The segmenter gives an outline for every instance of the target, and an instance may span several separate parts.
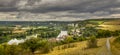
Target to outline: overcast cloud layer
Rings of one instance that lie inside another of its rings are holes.
[[[46,18],[44,19],[64,19],[62,20],[67,19],[65,20],[70,19],[82,19],[80,20],[84,19],[97,18],[115,17],[119,17],[120,11],[120,0],[0,0],[0,12],[2,12],[1,14],[5,12],[15,12],[16,16],[16,18],[14,19],[4,18],[0,18],[0,20],[29,20],[34,19],[38,20]],[[24,17],[19,17],[19,18],[17,17],[21,15],[22,16]],[[30,17],[32,16],[33,18]],[[6,13],[5,15],[7,15]]]

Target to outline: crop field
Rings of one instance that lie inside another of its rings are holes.
[[[120,28],[120,20],[112,20],[110,21],[106,21],[102,24],[98,25],[100,26],[100,29],[113,31],[118,30],[120,30],[119,26]]]
[[[120,20],[110,20],[112,21],[107,21],[102,24],[106,25],[120,25]]]
[[[105,22],[101,20],[102,21],[95,20],[97,21],[89,21],[90,23],[99,24],[101,24]]]
[[[92,55],[100,54],[98,53],[102,50],[99,50],[105,48],[106,38],[100,38],[102,39],[98,39],[98,47],[96,48],[87,48],[87,41],[80,42],[72,43],[73,44],[77,45],[76,46],[72,48],[62,49],[58,49],[58,47],[61,48],[63,46],[65,45],[55,47],[53,51],[47,54],[42,54],[45,55],[89,55],[87,54]],[[91,50],[92,50],[92,51],[91,52]],[[106,51],[106,50],[105,49],[105,51]],[[37,54],[36,53],[36,55],[37,55]],[[38,55],[39,55],[39,54],[38,53]]]
[[[120,25],[99,25],[101,28],[100,29],[113,31],[118,30],[120,30],[119,26],[120,28]]]
[[[115,55],[119,55],[120,53],[120,44],[118,43],[114,43],[114,40],[117,38],[113,37],[115,38],[111,38],[111,49],[113,54]]]

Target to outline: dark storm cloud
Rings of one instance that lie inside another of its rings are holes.
[[[108,12],[112,11],[108,9],[111,9],[109,8],[120,7],[120,3],[119,0],[0,0],[0,8],[1,12],[3,10],[7,11],[8,9],[8,11],[11,10],[23,10],[28,11],[39,12],[43,12],[58,11],[73,10],[75,12],[90,12],[103,11],[101,10],[106,11],[110,11]]]
[[[8,16],[8,13],[5,14],[6,16],[3,16],[3,18],[0,18],[0,20],[15,20],[13,19],[17,20],[19,19],[15,17],[20,16],[21,16],[19,20],[31,20],[35,19],[36,20],[40,20],[44,18],[49,19],[47,20],[52,19],[56,19],[61,20],[61,19],[65,20],[64,19],[68,20],[71,19],[71,20],[79,18],[77,19],[84,19],[104,17],[115,17],[117,15],[118,15],[117,17],[119,17],[120,11],[120,0],[0,0],[0,11],[2,12],[4,12],[0,14],[2,14],[5,12],[17,11],[15,12],[16,14],[17,15],[12,17],[14,17],[14,19],[6,18],[7,15]],[[20,12],[17,12],[18,11]]]
[[[104,10],[108,11],[109,8],[115,7],[119,7],[120,5],[119,6],[120,2],[117,2],[117,0],[60,0],[62,1],[58,0],[43,0],[39,2],[35,5],[36,4],[30,5],[24,5],[20,7],[18,6],[17,5],[18,9],[23,10],[21,9],[28,10],[36,12],[44,12],[55,11],[59,11],[72,10],[76,12],[94,12]],[[28,4],[30,3],[28,2],[27,2]],[[35,4],[35,1],[34,2]]]
[[[17,10],[14,5],[16,4],[17,0],[0,0],[0,11],[4,12],[15,11]]]

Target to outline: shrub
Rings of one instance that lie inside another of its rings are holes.
[[[22,53],[22,49],[17,45],[10,45],[4,44],[2,48],[5,48],[0,50],[4,51],[4,53],[3,51],[4,55],[17,55]],[[1,53],[0,55],[2,55]]]
[[[116,43],[120,43],[120,36],[119,36],[113,41]]]
[[[91,38],[89,39],[87,44],[88,46],[88,48],[93,48],[97,47],[97,41],[96,37],[92,36],[93,37],[89,37]]]
[[[0,55],[5,55],[4,46],[0,45]]]
[[[45,45],[41,46],[40,51],[41,49],[42,53],[50,53],[48,52],[53,51],[54,43],[46,41],[42,43]]]
[[[65,38],[63,42],[65,43],[63,44],[73,43],[74,41],[73,37],[69,37]]]

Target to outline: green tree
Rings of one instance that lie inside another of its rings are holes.
[[[10,45],[4,44],[3,47],[4,45],[4,50],[5,54],[3,55],[16,55],[21,54],[22,49],[17,45]]]
[[[31,38],[29,39],[28,39],[23,43],[21,45],[23,49],[29,49],[32,54],[34,54],[34,52],[38,49],[39,49],[40,46],[38,41],[41,39],[37,38]]]
[[[97,40],[95,36],[91,36],[93,37],[89,37],[91,38],[89,39],[87,44],[88,46],[88,48],[93,48],[97,47]]]
[[[73,37],[69,36],[70,37],[66,37],[63,42],[66,44],[74,42],[74,41]]]
[[[42,53],[47,53],[51,51],[52,51],[54,46],[51,44],[55,44],[54,43],[46,42],[44,46],[41,47],[44,47],[40,50],[42,50]]]
[[[51,42],[45,39],[43,39],[39,41],[39,44],[40,48],[39,48],[42,54],[43,53],[47,53],[53,50],[53,48],[55,45],[55,43],[53,42]]]

